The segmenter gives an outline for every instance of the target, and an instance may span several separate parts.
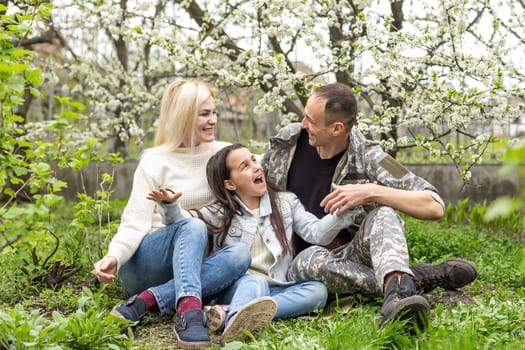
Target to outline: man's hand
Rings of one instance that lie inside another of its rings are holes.
[[[106,256],[94,264],[94,273],[97,279],[101,282],[108,283],[112,283],[115,279],[115,275],[117,268],[117,259],[112,256]]]
[[[442,218],[444,214],[444,208],[441,203],[434,199],[429,191],[415,191],[392,188],[375,183],[367,183],[361,184],[354,184],[340,185],[332,184],[333,191],[324,198],[320,204],[326,212],[334,213],[337,209],[337,215],[339,216],[346,211],[361,205],[376,203],[383,206],[387,206],[416,218],[424,220],[434,220]]]
[[[361,205],[370,203],[371,194],[374,187],[380,185],[369,183],[364,184],[354,184],[340,185],[332,184],[333,191],[322,200],[320,204],[324,209],[325,212],[333,213],[338,209],[337,215],[339,216],[346,211]]]
[[[149,192],[146,198],[155,201],[159,203],[164,202],[170,203],[175,201],[182,196],[182,192],[174,192],[168,189],[162,188],[157,189],[159,190],[153,190]]]

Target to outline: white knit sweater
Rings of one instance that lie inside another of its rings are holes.
[[[210,157],[221,148],[225,147],[228,143],[215,141],[210,143],[204,143],[193,149],[185,148],[180,148],[174,152],[161,152],[156,149],[151,149],[145,152],[137,167],[134,176],[132,190],[127,204],[122,215],[120,225],[108,248],[107,256],[113,256],[117,258],[119,268],[132,257],[145,235],[163,226],[156,202],[146,199],[147,194],[152,190],[162,187],[182,192],[183,196],[179,200],[180,205],[185,209],[199,208],[210,204],[213,200],[206,178],[206,164]]]

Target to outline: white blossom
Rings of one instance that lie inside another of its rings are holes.
[[[296,87],[302,86],[306,95],[317,85],[335,80],[336,74],[347,74],[349,83],[360,89],[359,114],[356,127],[372,136],[396,131],[399,137],[382,141],[389,148],[414,144],[424,147],[432,157],[444,157],[458,162],[461,166],[481,161],[483,155],[455,143],[456,131],[473,136],[468,141],[476,149],[492,141],[485,128],[504,127],[523,114],[523,102],[511,106],[507,99],[512,96],[523,98],[525,82],[522,57],[525,29],[518,25],[523,18],[524,10],[512,2],[487,1],[479,19],[479,2],[468,0],[417,1],[405,2],[403,28],[397,32],[390,29],[392,19],[388,2],[354,1],[351,8],[346,1],[328,0],[318,2],[302,0],[255,0],[247,2],[214,0],[198,2],[204,12],[201,24],[192,19],[188,11],[189,1],[167,3],[156,15],[154,2],[128,1],[126,10],[108,0],[54,0],[53,24],[65,35],[78,60],[65,60],[62,71],[50,68],[43,73],[49,90],[58,91],[63,79],[60,74],[67,75],[69,89],[61,91],[86,103],[85,114],[89,121],[79,121],[76,126],[87,129],[86,134],[100,138],[101,143],[116,137],[129,141],[143,142],[152,132],[158,115],[159,101],[164,85],[176,77],[184,76],[202,78],[230,94],[240,87],[254,90],[253,112],[259,116],[279,110],[281,126],[298,117],[283,106],[289,100],[302,108]],[[115,40],[120,38],[126,43],[128,67],[124,70],[114,50]],[[329,27],[339,30],[340,40],[336,43],[330,41]],[[499,10],[503,5],[510,9],[508,16]],[[509,27],[511,17],[514,25]]]

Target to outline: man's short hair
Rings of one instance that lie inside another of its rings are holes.
[[[313,96],[320,98],[326,101],[325,108],[325,124],[327,125],[337,121],[343,122],[347,131],[349,132],[355,123],[357,112],[357,101],[354,93],[351,87],[341,83],[332,83],[320,87],[313,92]]]

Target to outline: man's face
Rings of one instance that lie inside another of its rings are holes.
[[[301,127],[307,130],[309,137],[309,144],[314,147],[323,146],[329,144],[332,140],[332,124],[328,125],[325,125],[325,115],[324,111],[326,100],[315,96],[315,95],[310,96],[306,104],[303,118],[301,122]]]

